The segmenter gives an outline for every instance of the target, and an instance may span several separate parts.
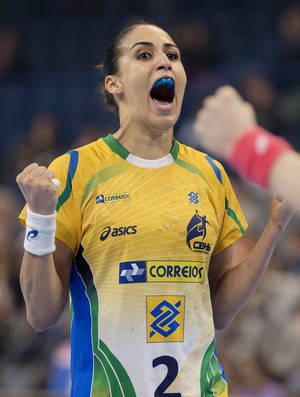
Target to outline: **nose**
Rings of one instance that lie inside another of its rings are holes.
[[[162,52],[158,57],[157,64],[157,70],[170,70],[172,69],[172,65],[171,62],[165,53]]]

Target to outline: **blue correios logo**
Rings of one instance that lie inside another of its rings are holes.
[[[135,283],[146,282],[146,261],[136,261],[134,262],[121,262],[120,264],[119,279],[119,283],[122,284]]]
[[[105,195],[101,194],[97,196],[96,199],[96,203],[104,203],[104,196]]]

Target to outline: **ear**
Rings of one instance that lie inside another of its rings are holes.
[[[122,93],[122,85],[118,77],[113,75],[108,75],[105,79],[105,87],[109,93],[113,94],[114,95],[118,95]]]

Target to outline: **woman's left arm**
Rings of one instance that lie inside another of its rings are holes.
[[[295,211],[288,206],[285,201],[274,196],[271,203],[271,208],[269,220],[265,229],[255,246],[247,257],[237,264],[233,263],[233,256],[234,244],[215,255],[211,259],[209,271],[209,279],[214,319],[216,329],[223,329],[229,324],[242,308],[256,289],[260,282],[278,243]]]

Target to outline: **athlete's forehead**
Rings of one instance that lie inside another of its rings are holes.
[[[131,50],[135,47],[139,45],[150,46],[158,46],[163,47],[176,46],[173,40],[167,32],[160,28],[156,26],[152,25],[139,25],[130,31],[122,40],[121,44],[121,48],[127,50]]]

